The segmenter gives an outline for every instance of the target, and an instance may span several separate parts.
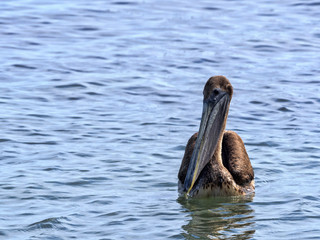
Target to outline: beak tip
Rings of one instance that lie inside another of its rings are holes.
[[[194,182],[189,180],[189,178],[184,184],[184,190],[188,196],[189,194],[192,189],[194,185]]]

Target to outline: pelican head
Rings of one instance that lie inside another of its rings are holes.
[[[193,186],[205,166],[210,160],[214,154],[218,146],[221,142],[226,123],[229,107],[233,92],[233,88],[228,79],[223,76],[214,76],[209,79],[206,84],[203,91],[204,98],[203,99],[203,109],[199,132],[189,165],[184,183],[184,188],[188,195]]]

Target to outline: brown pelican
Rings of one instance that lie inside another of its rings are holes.
[[[254,173],[247,153],[243,142],[239,135],[232,131],[225,131],[225,129],[230,102],[233,94],[233,88],[228,79],[223,76],[214,76],[209,79],[206,84],[203,91],[204,98],[203,101],[203,109],[199,132],[194,134],[189,140],[187,144],[178,175],[179,181],[179,191],[185,193],[189,196],[227,196],[244,195],[254,192]]]

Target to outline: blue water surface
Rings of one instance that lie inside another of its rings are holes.
[[[320,97],[320,2],[307,0],[259,1],[248,0],[240,1],[157,1],[153,0],[125,1],[80,0],[76,1],[22,0],[18,1],[0,1],[0,157],[0,239],[250,239],[320,239],[320,148],[319,111]],[[207,79],[213,75],[226,75],[235,89],[230,109],[227,128],[236,131],[244,141],[255,172],[256,192],[255,197],[188,200],[179,197],[177,190],[177,174],[188,138],[198,130],[202,108],[202,90]]]

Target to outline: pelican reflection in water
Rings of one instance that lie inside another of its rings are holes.
[[[254,173],[247,153],[243,142],[239,135],[232,131],[225,131],[226,124],[230,102],[233,94],[233,88],[228,79],[223,76],[216,76],[210,78],[205,85],[203,92],[204,97],[203,102],[203,110],[199,132],[194,134],[188,141],[185,152],[178,175],[179,181],[179,192],[185,193],[189,196],[230,196],[245,195],[254,192]]]
[[[184,208],[184,212],[189,218],[186,224],[182,226],[182,236],[186,239],[253,239],[255,232],[255,227],[254,210],[251,208],[250,203],[252,201],[253,195],[245,195],[247,196],[235,197],[215,197],[217,198],[186,199],[182,197],[177,200]]]

